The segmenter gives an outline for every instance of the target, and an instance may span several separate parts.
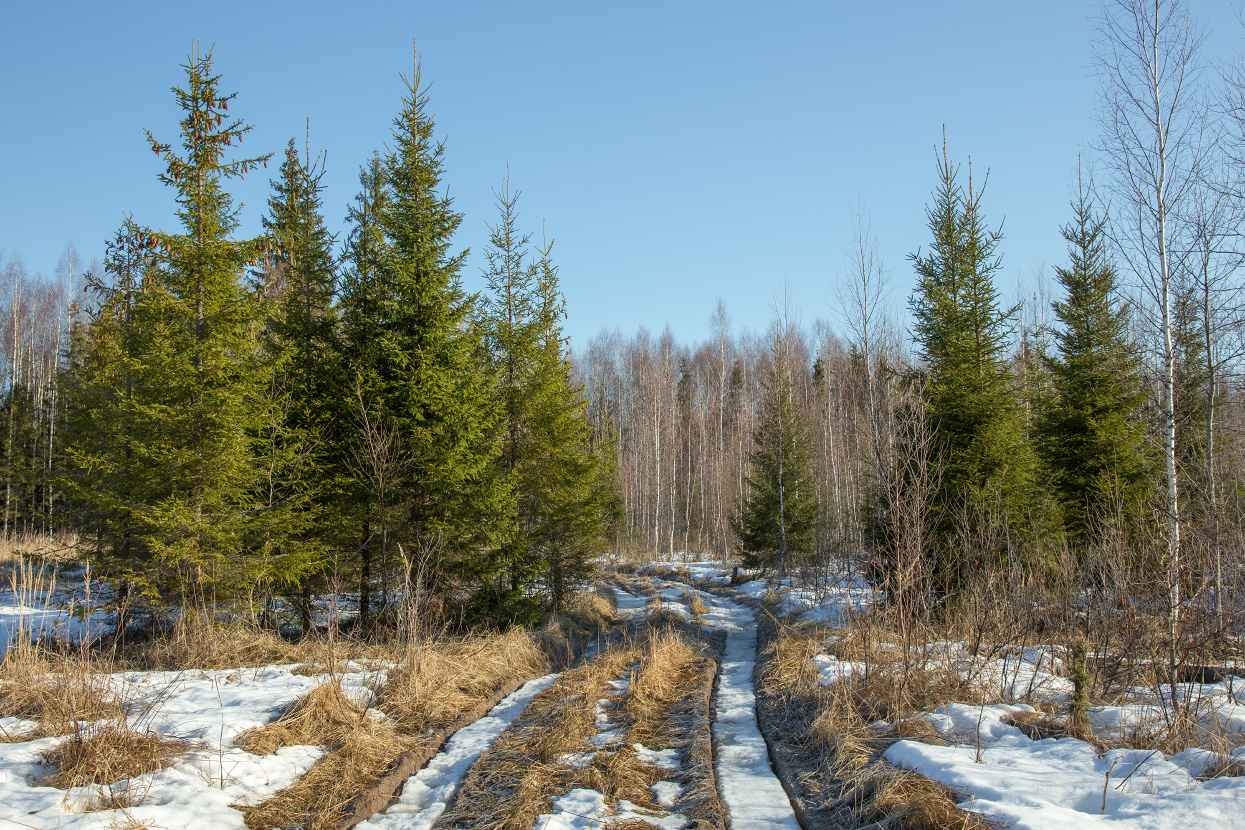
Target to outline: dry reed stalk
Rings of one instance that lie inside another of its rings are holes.
[[[10,735],[0,732],[0,742],[23,741],[39,737],[70,734],[77,722],[123,719],[126,707],[109,690],[103,678],[109,666],[91,661],[87,656],[51,652],[36,644],[22,644],[9,651],[0,665],[0,717],[17,717],[40,724],[35,730]]]

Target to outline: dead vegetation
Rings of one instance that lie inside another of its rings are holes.
[[[90,662],[48,652],[35,645],[22,644],[12,649],[0,663],[0,717],[14,717],[37,723],[34,728],[11,733],[0,730],[0,742],[24,741],[36,738],[70,734],[77,722],[123,719],[125,708],[108,689]]]
[[[566,664],[609,620],[614,606],[595,590],[575,598],[565,614],[550,617],[537,631],[516,628],[500,633],[486,633],[395,643],[387,655],[393,667],[377,691],[374,706],[386,719],[370,717],[367,708],[349,698],[334,679],[301,698],[274,723],[240,736],[238,745],[254,752],[269,752],[289,744],[325,745],[330,751],[296,782],[260,804],[243,808],[247,825],[255,830],[293,826],[308,828],[338,828],[350,815],[359,796],[377,787],[383,777],[407,755],[431,752],[460,717],[493,701],[499,689],[539,675],[552,664]]]
[[[954,791],[924,776],[891,766],[881,756],[896,741],[906,739],[941,744],[947,743],[928,721],[917,716],[928,708],[963,695],[976,699],[957,672],[941,669],[936,663],[924,666],[921,683],[898,684],[896,674],[903,670],[902,661],[877,660],[867,673],[841,678],[829,687],[822,684],[813,659],[837,633],[827,627],[810,623],[784,624],[771,619],[762,627],[769,640],[763,659],[759,702],[771,733],[788,745],[787,763],[806,772],[802,783],[809,802],[818,804],[816,820],[826,826],[861,827],[879,822],[913,830],[947,830],[965,828],[991,828],[997,826],[982,815],[961,809]],[[834,640],[838,659],[860,659],[861,641]],[[880,721],[894,725],[883,728],[874,725]]]
[[[55,771],[40,781],[42,785],[66,789],[94,784],[110,785],[170,766],[194,746],[187,740],[150,731],[131,728],[122,720],[109,720],[99,723],[80,725],[40,758],[43,764],[53,767]]]
[[[679,779],[685,793],[675,808],[698,820],[697,827],[722,827],[720,802],[713,784],[711,761],[704,763],[708,745],[708,705],[715,663],[691,626],[660,626],[610,647],[589,663],[564,673],[552,687],[537,696],[519,721],[504,733],[471,771],[456,802],[438,826],[490,830],[531,827],[539,815],[549,812],[554,798],[576,787],[595,789],[613,805],[624,799],[657,815],[665,815],[650,787],[658,781]],[[676,771],[655,766],[638,755],[635,744],[652,750],[677,749],[684,762],[682,770]],[[597,711],[623,736],[603,741]]]

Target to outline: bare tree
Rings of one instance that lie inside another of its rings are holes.
[[[1180,505],[1176,461],[1176,360],[1172,316],[1173,282],[1183,263],[1180,252],[1189,248],[1174,243],[1178,216],[1197,183],[1207,122],[1207,106],[1198,83],[1203,67],[1200,49],[1205,35],[1191,17],[1185,0],[1108,0],[1100,19],[1096,57],[1103,88],[1099,111],[1105,160],[1110,176],[1114,242],[1148,301],[1140,310],[1154,326],[1161,341],[1160,355],[1166,495],[1169,663],[1173,696],[1180,601]]]

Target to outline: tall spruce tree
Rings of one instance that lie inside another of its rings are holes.
[[[547,378],[537,374],[538,341],[541,334],[536,304],[537,265],[529,257],[530,235],[519,232],[517,212],[518,191],[511,193],[508,176],[500,191],[493,190],[500,216],[496,225],[490,227],[490,240],[484,251],[487,265],[482,271],[489,289],[482,307],[482,319],[501,417],[502,448],[498,461],[501,475],[511,482],[516,500],[517,529],[498,553],[500,563],[506,570],[506,589],[496,584],[493,595],[499,611],[528,602],[527,591],[542,571],[538,553],[533,547],[539,489],[530,488],[527,474],[537,456],[547,450],[546,437],[533,431],[533,406],[550,392],[539,383]]]
[[[519,194],[510,192],[508,181],[496,195],[500,216],[491,233],[485,275],[491,289],[483,314],[503,424],[500,468],[511,484],[515,499],[517,530],[501,554],[508,571],[508,615],[513,617],[543,610],[533,600],[532,591],[540,585],[555,610],[588,573],[590,558],[601,550],[605,541],[612,483],[607,465],[593,448],[582,385],[575,383],[561,323],[565,310],[550,241],[540,249],[539,261],[528,256],[529,237],[518,230],[516,206]]]
[[[272,373],[268,387],[267,414],[257,452],[264,472],[256,496],[263,509],[263,521],[256,523],[252,543],[264,551],[262,561],[287,563],[302,559],[298,575],[287,573],[283,588],[299,587],[295,604],[301,611],[304,628],[310,626],[310,596],[321,565],[327,565],[327,549],[340,544],[340,498],[332,461],[340,449],[339,408],[341,376],[338,359],[337,332],[335,240],[323,221],[321,195],[324,170],[322,156],[313,162],[308,147],[302,159],[291,138],[268,204],[268,214],[262,219],[269,247],[259,275],[266,306],[266,345]],[[296,586],[288,580],[296,576],[302,583]]]
[[[532,422],[544,451],[534,457],[516,483],[520,492],[535,496],[533,540],[544,567],[544,578],[554,611],[562,609],[565,598],[591,575],[593,558],[602,552],[608,539],[616,506],[612,444],[594,448],[583,384],[576,381],[569,347],[560,324],[565,315],[565,301],[559,287],[558,270],[551,257],[551,240],[540,249],[536,290],[538,335],[532,388],[544,392],[532,396]]]
[[[390,539],[398,508],[397,481],[400,466],[391,450],[396,443],[392,423],[379,397],[384,329],[392,303],[381,275],[380,263],[388,246],[380,221],[388,200],[383,160],[376,154],[359,170],[360,190],[346,215],[350,230],[346,245],[340,303],[341,333],[338,343],[343,384],[338,404],[343,433],[335,468],[342,477],[350,481],[344,500],[356,516],[357,542],[347,547],[358,551],[349,564],[357,566],[360,622],[366,627],[371,619],[373,581],[380,575],[382,586],[392,560]]]
[[[262,220],[271,248],[266,261],[264,290],[274,303],[268,321],[272,350],[279,355],[282,385],[296,405],[295,414],[299,426],[322,427],[329,419],[326,401],[335,394],[327,387],[337,380],[336,362],[337,312],[334,303],[337,288],[336,265],[333,249],[335,238],[323,223],[321,194],[324,171],[323,162],[300,157],[292,138],[268,202],[268,215]]]
[[[784,319],[773,324],[770,347],[770,364],[766,369],[747,481],[747,494],[735,528],[743,550],[743,563],[748,567],[776,567],[780,576],[786,573],[787,568],[814,553],[819,507],[811,463],[812,445],[802,408],[795,394],[794,371],[789,345],[791,333]]]
[[[394,122],[392,150],[383,159],[387,196],[378,218],[387,243],[376,266],[380,291],[379,348],[375,363],[376,396],[390,415],[410,470],[403,484],[409,554],[424,557],[436,585],[484,578],[497,569],[495,559],[488,554],[509,531],[513,505],[507,482],[495,473],[499,449],[498,418],[491,378],[483,369],[484,356],[479,329],[474,318],[475,297],[464,293],[460,273],[466,252],[452,253],[452,238],[462,219],[448,195],[440,192],[445,145],[434,140],[434,125],[417,60],[401,110]]]
[[[994,511],[1001,506],[1016,527],[1028,521],[1033,500],[1035,457],[1027,436],[1009,363],[1008,347],[1018,308],[1001,309],[993,277],[1002,266],[997,250],[1002,230],[988,230],[981,207],[983,189],[974,189],[971,178],[966,189],[957,183],[958,168],[948,158],[945,145],[937,160],[939,183],[926,215],[933,238],[927,254],[911,254],[919,283],[910,303],[914,319],[914,337],[928,373],[927,407],[937,433],[943,466],[942,506],[948,520],[957,511]]]
[[[255,443],[265,416],[263,401],[267,369],[259,342],[261,311],[259,298],[245,285],[245,267],[263,251],[262,240],[236,240],[237,213],[223,184],[267,162],[268,156],[226,160],[228,149],[242,140],[251,127],[227,114],[235,95],[222,95],[208,55],[196,48],[185,65],[187,85],[172,90],[183,112],[181,153],[147,133],[148,144],[167,163],[160,180],[174,189],[183,233],[171,233],[135,226],[127,227],[128,246],[149,252],[151,266],[124,279],[142,279],[137,294],[124,284],[119,293],[103,297],[102,311],[85,341],[97,351],[86,359],[95,363],[96,394],[83,397],[94,407],[124,407],[127,434],[79,453],[79,462],[128,471],[127,475],[99,480],[99,488],[120,487],[120,492],[98,493],[102,503],[127,505],[113,519],[124,523],[111,537],[127,539],[122,548],[149,558],[131,561],[131,575],[153,598],[172,589],[199,602],[249,585],[254,560],[247,548],[247,535],[254,515]]]
[[[1055,268],[1067,297],[1051,304],[1060,326],[1052,333],[1057,352],[1046,361],[1053,380],[1054,394],[1050,407],[1040,418],[1040,448],[1052,475],[1053,488],[1060,504],[1068,537],[1081,552],[1090,544],[1102,520],[1119,510],[1128,518],[1138,517],[1150,492],[1154,467],[1148,455],[1142,408],[1148,397],[1141,374],[1140,360],[1129,336],[1129,311],[1117,298],[1117,275],[1108,255],[1104,219],[1096,216],[1086,189],[1082,186],[1072,204],[1073,220],[1060,230],[1068,245],[1069,266]]]

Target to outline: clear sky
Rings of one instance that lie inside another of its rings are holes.
[[[223,89],[240,93],[232,111],[256,126],[243,149],[280,152],[310,118],[312,149],[327,151],[326,219],[340,231],[361,163],[387,140],[417,42],[439,134],[447,140],[446,183],[465,219],[457,241],[470,249],[467,287],[479,289],[483,246],[495,214],[490,190],[510,172],[523,224],[539,238],[542,220],[553,238],[576,346],[604,328],[670,327],[680,339],[700,339],[717,297],[724,299],[737,327],[764,328],[784,280],[805,321],[830,316],[854,204],[869,209],[902,307],[913,282],[907,255],[925,243],[924,206],[935,183],[934,152],[945,123],[951,156],[991,172],[984,205],[991,222],[1005,221],[1003,291],[1011,297],[1019,280],[1063,260],[1062,224],[1079,154],[1094,144],[1093,3],[1071,0],[1036,2],[615,2],[167,2],[4,2],[0,17],[0,251],[18,251],[31,271],[53,272],[65,243],[72,240],[87,260],[99,253],[126,213],[153,227],[174,227],[172,193],[155,179],[162,166],[143,141],[143,128],[176,143],[179,113],[170,93],[194,38],[213,47]],[[1221,58],[1240,50],[1245,34],[1228,2],[1201,1],[1194,10],[1211,27],[1208,54]],[[257,233],[275,164],[235,187],[245,233]]]

